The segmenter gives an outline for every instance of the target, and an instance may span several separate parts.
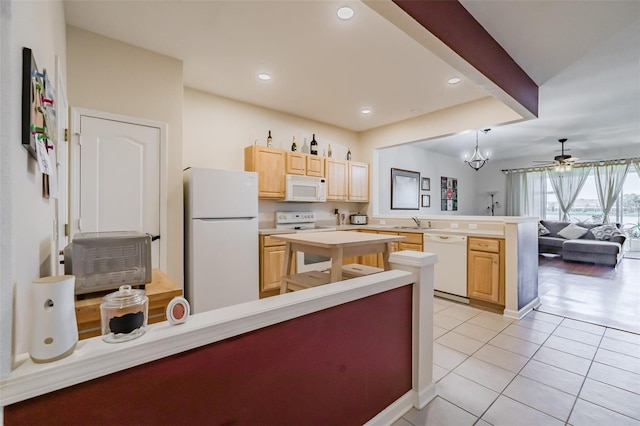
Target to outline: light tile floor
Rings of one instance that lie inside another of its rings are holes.
[[[442,299],[434,299],[434,357],[433,374],[438,396],[421,410],[412,409],[396,422],[394,426],[444,425],[451,426],[478,425],[566,425],[579,426],[631,425],[640,426],[640,335],[540,312],[534,311],[521,320],[514,321],[499,315]]]

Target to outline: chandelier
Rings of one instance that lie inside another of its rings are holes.
[[[475,149],[471,158],[467,159],[466,156],[464,162],[477,171],[485,165],[485,163],[489,161],[488,155],[485,157],[480,153],[478,145],[478,136],[479,132],[477,129],[476,134],[476,144]],[[486,134],[492,129],[485,129],[480,131]]]

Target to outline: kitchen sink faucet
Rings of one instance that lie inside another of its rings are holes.
[[[421,226],[421,222],[419,218],[417,217],[412,217],[412,220],[415,222],[417,227],[420,228]]]

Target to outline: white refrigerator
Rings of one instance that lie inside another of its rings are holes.
[[[192,313],[197,313],[258,299],[258,180],[257,173],[240,171],[196,168],[189,168],[184,171],[185,241],[185,296],[190,304]]]

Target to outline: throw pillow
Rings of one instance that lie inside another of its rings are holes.
[[[543,224],[539,223],[539,236],[542,236],[550,234],[550,232]]]
[[[578,239],[588,232],[588,230],[572,223],[558,232],[557,234],[566,239]]]
[[[605,224],[591,229],[592,234],[594,235],[595,239],[603,241],[609,241],[612,237],[616,236],[623,235],[615,224]]]

